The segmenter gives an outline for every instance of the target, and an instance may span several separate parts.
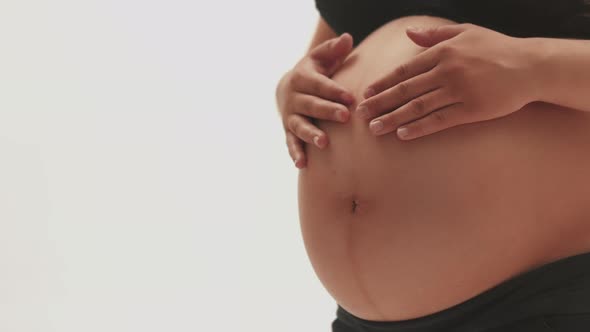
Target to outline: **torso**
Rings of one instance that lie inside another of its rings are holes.
[[[505,280],[539,265],[578,253],[590,251],[590,113],[543,103],[533,103],[503,118],[458,126],[409,141],[400,141],[394,133],[376,137],[368,130],[368,120],[359,119],[354,112],[356,105],[351,105],[352,116],[346,124],[317,120],[316,124],[328,135],[330,144],[323,150],[307,145],[308,166],[299,172],[299,211],[305,247],[317,275],[327,290],[344,309],[364,319],[393,321],[413,318],[433,313],[464,301]],[[445,19],[426,16],[409,16],[392,21],[372,33],[353,51],[343,66],[332,78],[355,93],[357,100],[362,100],[362,91],[370,83],[423,50],[407,38],[403,29],[409,25],[435,25],[453,23]]]

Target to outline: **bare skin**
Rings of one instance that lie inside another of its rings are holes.
[[[409,16],[390,22],[368,36],[348,57],[332,77],[333,81],[354,95],[355,102],[347,106],[351,113],[346,123],[314,118],[313,123],[329,137],[330,143],[322,149],[309,144],[305,145],[307,164],[299,172],[299,211],[306,250],[316,273],[327,290],[344,309],[364,319],[386,321],[410,319],[434,313],[464,301],[509,278],[543,264],[578,253],[590,251],[590,188],[587,173],[590,168],[590,113],[539,102],[529,104],[522,109],[503,118],[458,126],[410,141],[402,141],[394,134],[376,136],[370,132],[367,121],[354,112],[368,84],[423,50],[408,39],[404,29],[409,25],[433,25],[454,23],[445,19],[427,16]]]

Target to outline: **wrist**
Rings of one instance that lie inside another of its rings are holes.
[[[530,37],[528,38],[522,38],[524,54],[525,72],[526,81],[525,83],[529,89],[531,101],[539,101],[550,102],[550,90],[548,86],[550,80],[548,78],[555,76],[551,74],[552,68],[550,59],[552,55],[551,50],[548,44],[548,39],[540,37]]]

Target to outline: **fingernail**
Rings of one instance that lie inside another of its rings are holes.
[[[401,127],[397,129],[397,133],[399,137],[407,137],[408,135],[408,129],[405,127]]]
[[[347,120],[348,116],[348,111],[340,110],[337,111],[337,116],[340,121],[345,122]]]
[[[375,92],[373,88],[370,88],[366,89],[366,90],[364,94],[365,98],[369,98],[375,94]]]
[[[353,103],[354,101],[354,97],[350,94],[346,92],[343,92],[341,95],[342,100],[346,103],[349,104]]]
[[[420,32],[424,29],[421,27],[413,26],[409,26],[408,25],[407,30],[414,32]]]
[[[378,120],[371,122],[369,126],[373,133],[377,133],[378,132],[383,128],[383,124],[382,121]]]
[[[313,139],[314,144],[318,147],[321,147],[319,143],[319,136],[315,136]]]

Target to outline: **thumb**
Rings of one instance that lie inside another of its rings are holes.
[[[314,48],[310,53],[310,58],[320,65],[325,75],[331,75],[343,61],[353,49],[353,37],[348,33],[343,33],[338,37],[327,40]]]
[[[444,25],[433,27],[412,27],[414,26],[407,27],[406,34],[412,41],[420,46],[425,47],[430,47],[435,45],[441,42],[452,38],[453,37],[466,30],[466,26],[461,24],[453,24],[449,25]]]

